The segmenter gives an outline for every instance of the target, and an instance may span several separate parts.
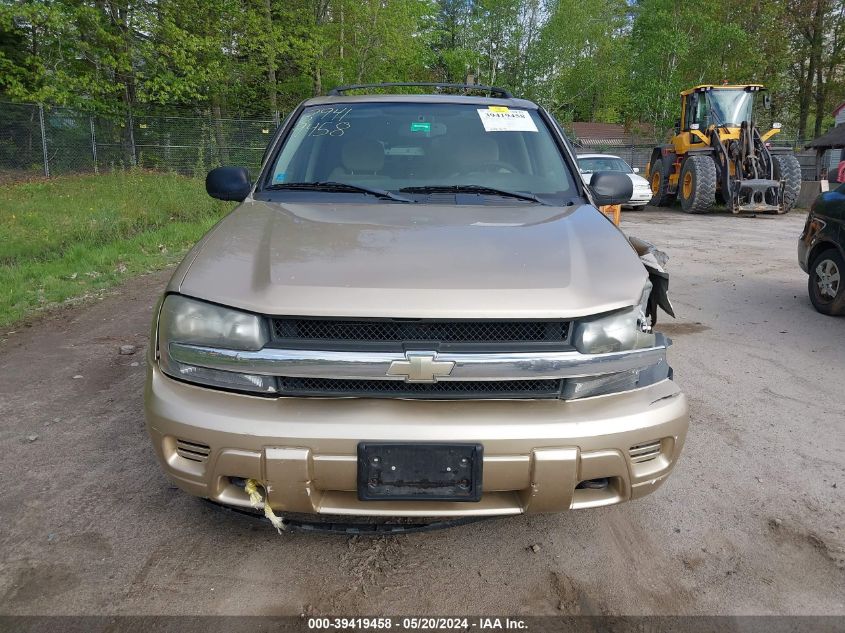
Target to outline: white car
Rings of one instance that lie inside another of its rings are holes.
[[[577,157],[578,165],[582,180],[588,185],[592,174],[599,171],[619,171],[627,174],[633,185],[633,194],[630,201],[622,206],[633,208],[641,208],[648,204],[653,195],[648,181],[638,174],[640,169],[633,168],[624,160],[617,156],[606,154],[584,154]]]

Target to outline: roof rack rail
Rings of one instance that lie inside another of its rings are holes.
[[[327,95],[336,96],[346,92],[359,89],[376,88],[405,87],[424,87],[457,89],[468,91],[488,92],[492,95],[507,99],[514,98],[512,93],[505,89],[499,87],[479,85],[451,83],[423,82],[391,82],[387,83],[378,83],[346,85],[332,88]]]

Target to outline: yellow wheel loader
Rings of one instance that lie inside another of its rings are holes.
[[[727,206],[733,213],[750,212],[787,213],[797,201],[801,184],[801,167],[791,149],[772,147],[768,140],[780,131],[780,123],[774,123],[771,129],[761,134],[755,125],[752,116],[755,95],[765,90],[761,84],[743,85],[699,85],[681,93],[681,115],[670,143],[653,149],[646,171],[653,195],[651,205],[668,206],[677,198],[683,211],[690,213],[707,213],[717,201]],[[770,107],[767,94],[763,104]]]

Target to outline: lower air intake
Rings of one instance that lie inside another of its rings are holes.
[[[637,445],[630,447],[629,452],[632,462],[637,463],[643,463],[654,459],[660,455],[661,443],[658,439],[650,442]]]
[[[179,456],[191,461],[203,463],[206,462],[210,453],[210,447],[207,445],[196,443],[185,440],[177,439],[176,444],[176,452]]]
[[[522,399],[559,398],[562,381],[553,379],[492,381],[447,381],[432,383],[408,383],[397,380],[363,380],[283,377],[279,379],[279,394],[285,396],[339,397],[396,398],[431,399]]]

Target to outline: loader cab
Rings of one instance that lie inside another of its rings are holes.
[[[706,130],[708,122],[707,103],[704,93],[690,93],[692,94],[682,96],[682,107],[683,117],[680,131],[689,132],[692,124],[697,124],[699,129]]]
[[[740,123],[752,119],[754,95],[765,89],[760,85],[701,85],[682,92],[681,112],[682,116],[678,134],[673,139],[676,153],[684,154],[691,149],[707,147],[707,130],[712,126],[717,126],[725,132],[720,132],[721,139],[738,138]]]
[[[694,123],[699,125],[698,129],[704,131],[712,125],[731,127],[738,127],[741,123],[752,119],[754,96],[756,92],[763,90],[762,86],[754,85],[747,86],[701,86],[682,92],[682,107],[683,117],[681,131],[689,131]]]
[[[750,121],[752,117],[754,94],[759,88],[755,86],[750,86],[742,89],[712,89],[705,92],[705,104],[709,117],[708,124],[713,124],[730,127],[739,127],[743,121]]]

